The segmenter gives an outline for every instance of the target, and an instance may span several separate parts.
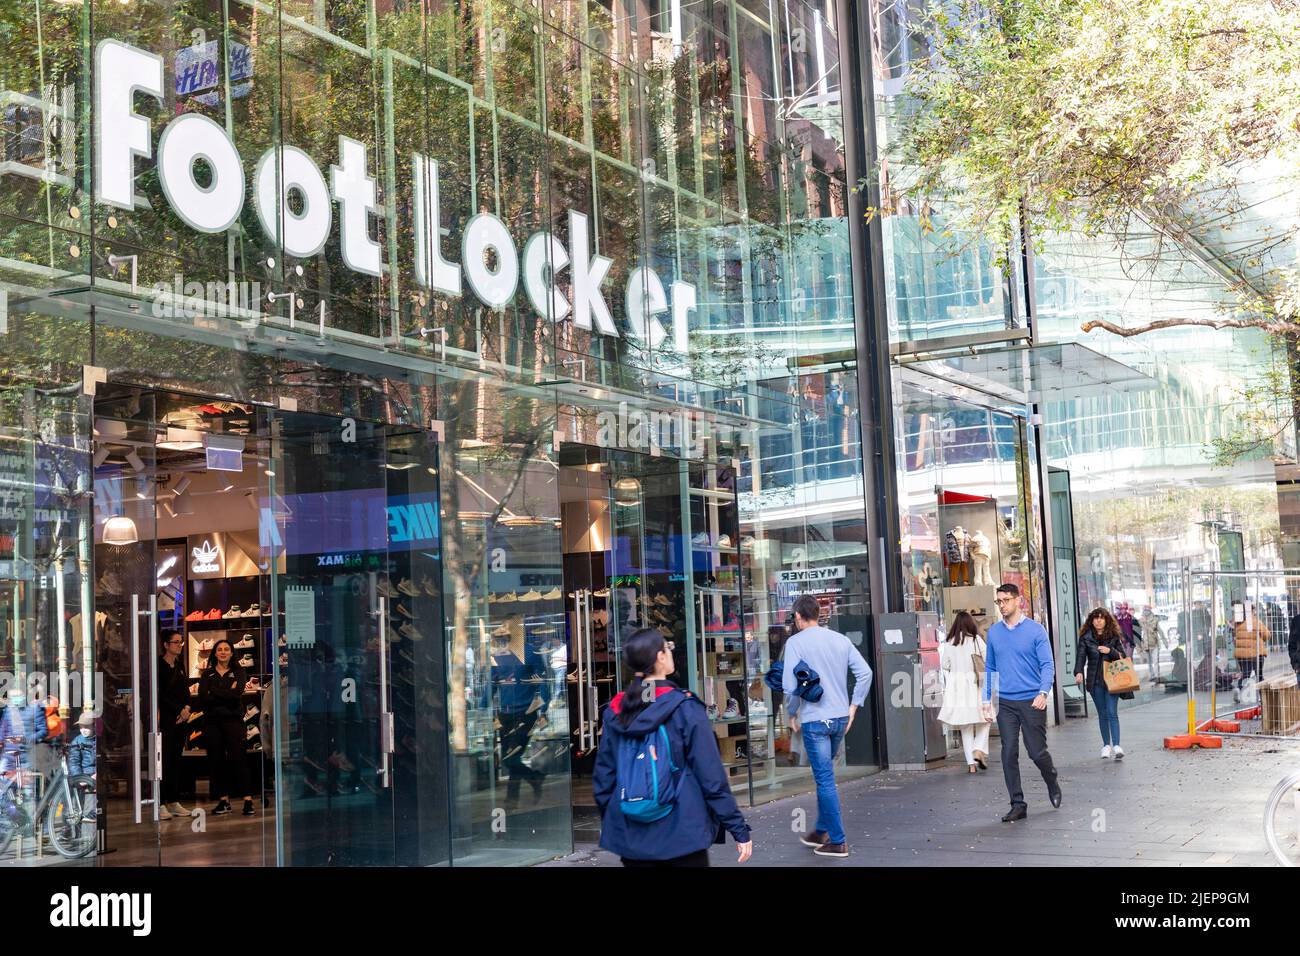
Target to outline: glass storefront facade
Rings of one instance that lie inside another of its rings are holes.
[[[653,625],[676,641],[680,676],[711,708],[724,761],[742,804],[812,784],[763,674],[779,656],[790,602],[815,587],[830,626],[868,642],[867,556],[854,323],[836,7],[802,0],[563,0],[555,3],[362,0],[343,4],[4,0],[0,160],[0,584],[9,710],[28,730],[5,751],[12,862],[56,852],[86,862],[271,865],[524,863],[569,852],[596,737],[593,714],[621,683],[617,648],[630,629]],[[248,675],[235,711],[204,691],[175,713],[158,653],[177,630],[182,683],[202,681],[225,636]],[[251,820],[167,816],[212,794],[252,806]],[[39,739],[93,742],[93,787]],[[869,721],[846,755],[853,769],[880,762]]]

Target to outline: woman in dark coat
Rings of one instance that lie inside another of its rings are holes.
[[[1124,658],[1125,638],[1116,619],[1106,608],[1098,607],[1089,616],[1080,632],[1076,649],[1076,683],[1085,686],[1096,706],[1103,745],[1100,757],[1122,759],[1125,755],[1120,743],[1120,724],[1118,714],[1119,695],[1110,694],[1104,678],[1104,664]],[[1131,693],[1123,696],[1132,697]]]
[[[203,672],[199,684],[199,703],[204,715],[204,743],[208,757],[211,792],[220,796],[213,815],[231,814],[230,792],[239,792],[244,794],[243,816],[252,816],[254,812],[246,752],[243,695],[248,676],[235,660],[233,646],[227,638],[221,638],[214,645],[208,666]]]
[[[752,855],[751,833],[730,790],[715,734],[703,704],[694,696],[676,687],[668,678],[675,670],[673,647],[657,630],[645,629],[634,634],[624,646],[624,661],[635,675],[625,691],[607,706],[593,776],[593,795],[603,817],[600,846],[620,856],[625,866],[708,866],[708,846],[725,841],[724,832],[730,832],[738,845],[740,863]],[[618,792],[618,755],[622,746],[661,732],[667,735],[669,754],[660,755],[658,763],[672,769],[677,796],[667,814],[649,823],[625,817]]]

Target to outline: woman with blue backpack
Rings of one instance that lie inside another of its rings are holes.
[[[675,670],[672,645],[655,629],[642,629],[631,636],[623,647],[624,664],[635,674],[622,695],[615,697],[603,714],[603,731],[593,774],[593,795],[602,815],[601,847],[620,856],[625,866],[708,866],[708,848],[730,833],[737,843],[739,863],[752,857],[750,830],[731,792],[712,726],[702,702],[667,679]]]

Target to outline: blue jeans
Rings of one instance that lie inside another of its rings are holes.
[[[816,786],[818,810],[818,816],[815,830],[827,833],[830,844],[846,843],[841,814],[840,804],[834,776],[833,762],[843,740],[848,721],[847,717],[828,720],[818,720],[801,724],[804,746]]]
[[[1118,714],[1118,708],[1119,698],[1110,693],[1104,682],[1099,680],[1093,689],[1092,695],[1096,708],[1103,745],[1120,745],[1120,724]]]

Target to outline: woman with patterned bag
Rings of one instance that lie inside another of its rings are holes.
[[[1101,752],[1102,759],[1123,759],[1125,753],[1120,744],[1120,724],[1118,714],[1118,699],[1133,699],[1132,691],[1113,695],[1105,679],[1105,664],[1125,659],[1123,634],[1115,617],[1105,607],[1098,607],[1091,612],[1080,632],[1076,648],[1076,684],[1082,685],[1091,696],[1096,707],[1103,746]]]

